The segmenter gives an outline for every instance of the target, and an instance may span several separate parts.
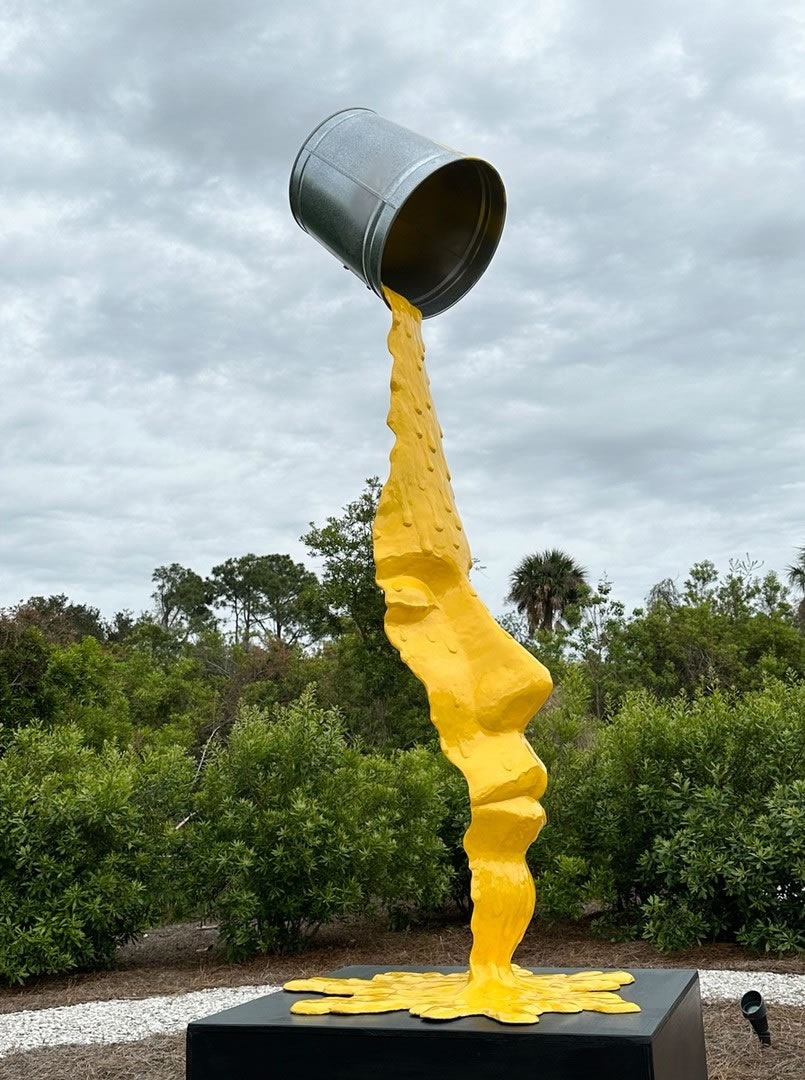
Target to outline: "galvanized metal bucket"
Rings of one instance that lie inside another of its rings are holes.
[[[473,287],[488,265],[500,240],[506,209],[505,189],[498,173],[489,163],[448,149],[387,120],[366,108],[349,108],[330,116],[311,133],[295,159],[290,180],[290,203],[296,222],[382,297],[381,283],[404,296],[428,317],[446,310]]]

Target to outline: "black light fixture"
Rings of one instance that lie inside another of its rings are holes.
[[[766,1005],[761,994],[755,990],[750,990],[743,995],[740,1002],[741,1013],[751,1025],[763,1046],[771,1046],[771,1037],[768,1024]]]

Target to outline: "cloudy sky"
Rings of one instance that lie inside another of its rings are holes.
[[[387,468],[388,314],[382,303],[295,225],[287,205],[287,178],[295,153],[312,127],[340,107],[365,104],[400,124],[493,162],[506,182],[510,213],[499,251],[481,283],[454,308],[425,324],[430,370],[457,497],[474,553],[486,567],[476,584],[494,612],[501,611],[509,572],[521,555],[550,545],[566,548],[597,577],[607,572],[619,597],[636,605],[659,577],[684,577],[690,562],[708,557],[720,565],[745,552],[781,569],[805,541],[805,20],[801,3],[706,0],[551,0],[382,6],[246,0],[65,0],[52,4],[0,1],[0,606],[34,593],[64,592],[105,612],[147,607],[152,568],[174,560],[204,573],[229,555],[286,551],[303,558],[299,534],[359,494],[365,478]]]

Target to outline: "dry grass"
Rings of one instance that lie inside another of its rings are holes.
[[[736,1005],[704,1005],[704,1016],[710,1080],[802,1080],[805,1075],[805,1009],[779,1006],[770,1008],[770,1023],[774,1042],[771,1048],[764,1049],[739,1014]],[[2,1080],[145,1080],[183,1080],[185,1075],[184,1056],[184,1035],[153,1038],[134,1043],[84,1047],[62,1047],[35,1051],[0,1059]]]

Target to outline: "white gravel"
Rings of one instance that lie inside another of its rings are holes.
[[[747,990],[754,989],[759,991],[767,1002],[782,1005],[805,1005],[805,975],[791,975],[762,972],[723,970],[699,970],[702,997],[704,1001],[738,1001]]]
[[[190,1021],[218,1012],[280,989],[274,985],[251,985],[233,988],[214,988],[184,994],[156,996],[144,999],[100,1001],[62,1007],[0,1014],[0,1057],[45,1046],[130,1042],[158,1035],[182,1033]],[[747,989],[757,989],[770,1004],[805,1005],[805,975],[787,975],[759,972],[722,970],[700,970],[702,996],[705,1001],[737,1001]]]
[[[181,1033],[192,1021],[278,990],[276,985],[252,985],[233,988],[212,988],[185,994],[156,996],[144,999],[98,1001],[48,1009],[22,1011],[0,1015],[0,1057],[45,1046],[130,1042],[158,1035]]]

